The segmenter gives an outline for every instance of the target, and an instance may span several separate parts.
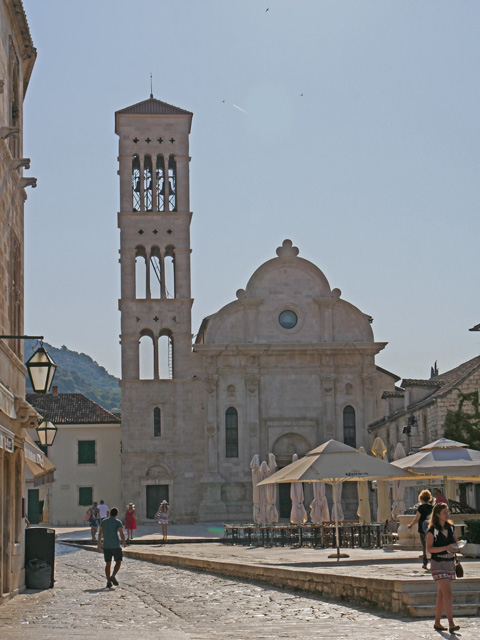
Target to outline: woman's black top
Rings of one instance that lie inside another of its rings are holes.
[[[430,516],[433,509],[433,505],[426,503],[422,503],[417,509],[418,513],[420,513],[420,518],[418,522],[418,532],[422,534],[424,530],[423,528],[423,524],[428,517]]]
[[[444,547],[455,543],[454,532],[454,526],[447,523],[447,534],[445,535],[444,531],[430,527],[426,533],[432,533],[434,539],[432,547]],[[441,561],[454,559],[454,554],[447,551],[443,551],[439,553],[432,552],[431,556],[433,560]]]

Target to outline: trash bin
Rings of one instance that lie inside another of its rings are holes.
[[[54,584],[55,542],[55,529],[40,528],[27,528],[25,531],[25,558],[26,584],[27,588],[39,589],[40,588],[53,588]]]

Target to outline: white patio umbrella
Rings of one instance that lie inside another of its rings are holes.
[[[252,475],[253,499],[253,519],[256,524],[261,523],[261,495],[262,489],[258,487],[258,483],[262,480],[260,469],[260,462],[259,455],[255,454],[252,459],[250,464]]]
[[[359,518],[359,522],[363,525],[371,523],[371,513],[369,497],[369,488],[367,482],[357,482],[358,500],[359,502],[357,511],[357,515]],[[366,449],[362,446],[357,450],[361,453],[367,455]]]
[[[393,483],[392,495],[393,499],[392,509],[391,516],[392,514],[392,519],[397,520],[398,516],[403,515],[405,512],[406,508],[404,500],[405,492],[405,481],[399,480],[394,480]],[[398,442],[394,454],[394,460],[398,460],[404,458],[406,455],[405,450],[402,444]]]
[[[468,445],[445,438],[442,438],[423,447],[416,453],[393,462],[392,464],[401,469],[407,470],[412,473],[427,476],[443,478],[445,497],[455,499],[454,480],[461,480],[480,481],[480,451],[469,449]]]
[[[387,481],[377,481],[377,522],[385,522],[391,518],[391,508],[389,492],[389,486]],[[376,458],[387,461],[386,455],[387,449],[383,441],[380,437],[376,437],[372,447],[372,452]]]
[[[290,495],[292,503],[290,518],[290,522],[294,524],[304,524],[307,520],[307,514],[304,505],[304,494],[302,482],[291,482]],[[292,457],[292,462],[298,461],[298,456],[295,452]]]
[[[275,484],[266,485],[266,522],[270,524],[278,522],[279,516],[276,504],[277,498],[277,488]],[[267,477],[271,476],[276,471],[277,467],[275,456],[272,452],[268,456],[269,460]]]
[[[310,516],[311,523],[320,524],[323,522],[330,520],[330,516],[328,504],[326,497],[325,486],[325,482],[316,482],[312,484],[314,498],[310,506],[311,511]]]
[[[382,479],[406,478],[413,477],[407,472],[394,467],[387,462],[360,453],[354,448],[334,440],[329,441],[307,453],[305,457],[292,463],[261,482],[261,484],[303,482],[326,482],[334,487],[339,483],[347,481],[362,481]],[[338,523],[338,509],[336,509],[336,492],[333,490],[337,551],[337,561],[340,557]]]

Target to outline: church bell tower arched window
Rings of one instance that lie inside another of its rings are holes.
[[[176,161],[174,155],[170,155],[169,160],[168,166],[169,198],[169,205],[168,209],[173,212],[177,211],[177,199],[176,195],[177,187],[177,180]]]
[[[157,155],[156,162],[156,211],[160,212],[165,210],[165,163],[163,155]]]
[[[141,211],[141,184],[140,163],[140,159],[138,155],[134,155],[132,161],[132,209],[135,213]]]

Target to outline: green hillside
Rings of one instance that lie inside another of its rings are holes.
[[[45,342],[44,346],[58,366],[54,378],[53,385],[58,386],[59,393],[82,393],[109,411],[120,411],[121,403],[121,392],[118,384],[119,380],[108,372],[88,355],[70,350],[65,346],[56,348]],[[25,340],[25,361],[31,357],[36,340]],[[27,375],[27,392],[33,392]]]

